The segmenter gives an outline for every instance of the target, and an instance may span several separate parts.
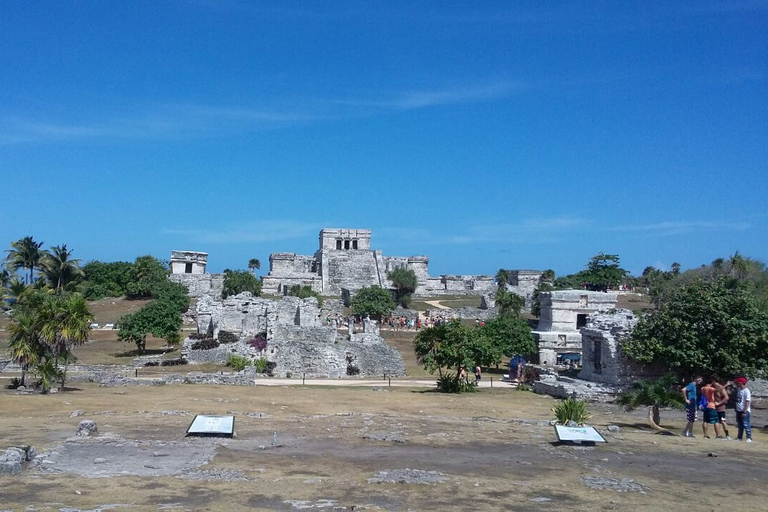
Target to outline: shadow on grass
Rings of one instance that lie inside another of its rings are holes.
[[[134,357],[152,355],[163,355],[170,352],[173,352],[177,349],[147,349],[142,353],[137,349],[132,350],[118,353],[110,354],[114,357]]]

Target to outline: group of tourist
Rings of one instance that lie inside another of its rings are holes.
[[[751,411],[751,393],[747,386],[747,378],[739,377],[730,381],[724,381],[715,376],[711,377],[708,383],[702,386],[703,381],[702,377],[697,376],[681,390],[685,403],[687,424],[683,432],[683,437],[695,437],[693,431],[698,409],[703,411],[702,426],[703,438],[710,438],[709,429],[711,424],[717,439],[730,439],[726,417],[726,406],[731,398],[731,390],[735,389],[736,394],[735,399],[736,422],[738,429],[737,439],[742,441],[746,434],[746,442],[752,442],[752,433],[750,421]]]

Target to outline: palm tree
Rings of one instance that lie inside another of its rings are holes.
[[[500,288],[496,291],[495,299],[496,307],[497,307],[500,315],[504,315],[508,314],[519,315],[525,304],[524,298],[516,293]]]
[[[499,269],[495,275],[495,279],[500,290],[505,290],[508,283],[509,277],[508,272],[504,269]]]
[[[254,274],[255,276],[255,270],[257,270],[261,268],[260,260],[256,258],[251,258],[248,263],[248,267]]]
[[[89,309],[85,300],[82,295],[74,293],[69,295],[51,297],[43,303],[38,310],[41,338],[51,350],[53,356],[54,364],[58,367],[59,359],[65,362],[65,370],[58,375],[64,388],[66,376],[66,370],[71,359],[70,354],[72,348],[77,345],[81,345],[85,343],[91,330],[90,324],[93,320],[93,316]]]
[[[39,268],[41,261],[47,252],[41,249],[43,242],[35,242],[32,236],[28,236],[11,243],[11,249],[6,251],[8,253],[7,260],[10,264],[10,267],[15,270],[23,269],[25,273],[25,282],[28,284],[34,282],[34,269]]]
[[[20,312],[15,314],[9,326],[10,335],[9,346],[10,355],[14,362],[20,365],[21,369],[21,385],[24,386],[26,374],[30,367],[39,362],[41,354],[41,347],[39,341],[39,335],[34,317],[26,312]]]
[[[652,429],[658,432],[671,433],[659,426],[660,420],[660,407],[673,407],[681,410],[684,406],[681,394],[676,388],[676,379],[674,375],[668,375],[657,380],[645,380],[635,381],[632,389],[622,392],[616,400],[617,404],[623,406],[626,411],[631,411],[643,406],[649,407],[648,416],[648,422]]]
[[[29,288],[25,283],[25,282],[17,277],[15,280],[11,281],[11,283],[7,286],[5,295],[7,299],[11,299],[13,302],[18,302]]]
[[[52,246],[41,262],[41,269],[49,283],[58,293],[69,285],[78,281],[84,277],[84,273],[79,266],[80,259],[71,259],[72,251],[67,249],[67,244],[60,246]]]

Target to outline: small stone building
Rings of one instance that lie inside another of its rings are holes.
[[[171,252],[171,273],[169,277],[171,281],[182,283],[188,288],[190,297],[196,298],[208,294],[212,294],[216,296],[220,296],[223,289],[223,274],[210,274],[206,273],[208,254],[204,252],[192,251],[179,251],[175,250]]]
[[[582,351],[582,337],[580,329],[586,325],[590,315],[608,311],[615,308],[618,296],[614,293],[597,292],[582,290],[562,290],[545,292],[540,293],[540,313],[539,324],[533,334],[538,344],[540,364],[544,366],[552,366],[558,363],[558,358],[579,356]]]
[[[586,326],[581,329],[582,339],[582,369],[579,375],[581,379],[621,386],[628,385],[640,378],[656,378],[666,374],[669,370],[657,365],[645,365],[628,358],[623,354],[622,347],[623,343],[630,338],[632,331],[638,320],[636,316],[628,309],[618,309],[610,312],[597,314],[590,317]]]

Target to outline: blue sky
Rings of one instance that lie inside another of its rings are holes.
[[[0,11],[0,246],[29,234],[49,245],[67,243],[82,260],[130,260],[147,253],[166,259],[172,249],[207,251],[211,271],[245,267],[249,258],[258,257],[266,270],[270,252],[314,253],[320,227],[372,228],[372,246],[389,255],[430,255],[430,273],[494,273],[499,268],[553,268],[559,275],[579,271],[596,252],[619,253],[624,267],[637,274],[647,265],[664,267],[676,261],[688,269],[734,253],[768,261],[768,1],[623,2],[277,1],[200,0],[107,2],[3,0]]]

